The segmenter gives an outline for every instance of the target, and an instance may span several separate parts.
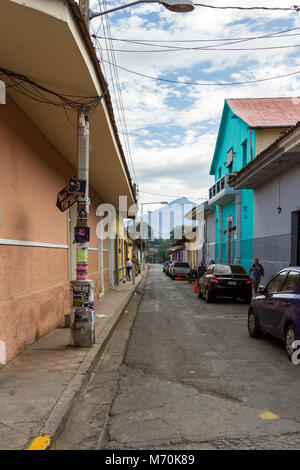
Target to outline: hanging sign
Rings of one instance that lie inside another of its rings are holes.
[[[63,190],[58,193],[57,198],[57,204],[56,204],[60,211],[64,211],[74,204],[76,201],[76,197],[80,196],[82,197],[85,195],[86,181],[77,180],[77,178],[73,177],[75,178],[70,178],[70,182]]]

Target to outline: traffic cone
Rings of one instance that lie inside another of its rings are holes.
[[[178,275],[178,279],[176,280],[181,281],[181,276],[179,272]]]
[[[198,293],[198,283],[196,279],[194,287],[194,293]]]

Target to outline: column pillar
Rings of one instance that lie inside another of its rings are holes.
[[[234,263],[235,264],[239,265],[241,261],[241,195],[240,191],[236,194],[235,198],[236,210],[236,253]]]
[[[221,264],[222,262],[222,249],[223,231],[223,211],[222,206],[219,205],[218,208],[219,226],[219,232],[218,230],[219,235],[218,246],[219,244],[217,264]]]

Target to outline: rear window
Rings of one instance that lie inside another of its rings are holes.
[[[215,265],[214,270],[215,274],[247,274],[245,270],[242,266],[236,265]]]
[[[215,274],[231,274],[231,271],[230,266],[226,265],[216,265],[215,264],[214,269]]]
[[[233,274],[247,274],[245,270],[242,266],[236,265],[231,265],[230,267]]]
[[[180,267],[189,268],[189,264],[188,263],[180,262],[176,262],[174,265],[174,267]]]

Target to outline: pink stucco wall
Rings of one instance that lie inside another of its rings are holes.
[[[68,245],[67,212],[61,213],[56,206],[57,193],[67,184],[70,176],[75,175],[75,171],[58,152],[24,113],[23,113],[9,97],[7,104],[0,106],[0,211],[1,217],[0,238],[16,240]],[[8,245],[0,244],[0,341],[5,341],[7,362],[27,346],[65,321],[64,316],[70,309],[69,265],[67,248],[52,248]],[[97,194],[91,189],[90,223],[92,238],[90,246],[97,247],[95,232],[97,222],[95,212],[100,200]],[[89,253],[89,274],[98,287],[97,251]]]

